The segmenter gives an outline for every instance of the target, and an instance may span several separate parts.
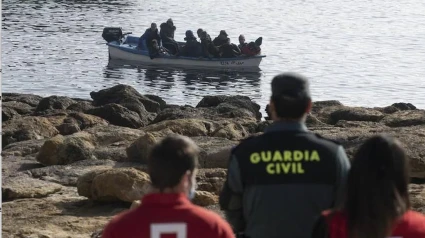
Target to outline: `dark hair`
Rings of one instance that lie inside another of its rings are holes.
[[[283,95],[278,95],[276,96],[272,96],[271,99],[273,102],[276,114],[279,118],[286,119],[299,119],[305,114],[311,100],[310,97],[304,96],[299,97],[295,97]]]
[[[152,186],[161,190],[161,191],[166,188],[172,188],[178,185],[183,175],[188,171],[193,172],[198,165],[199,148],[190,138],[179,135],[170,135],[165,138],[152,148],[148,161],[148,170],[151,180]]]
[[[308,79],[301,75],[293,73],[284,73],[277,75],[272,79],[271,86],[272,92],[271,101],[273,102],[275,111],[278,117],[282,119],[301,119],[306,112],[308,107],[311,102],[311,96],[309,90],[309,84]],[[248,46],[253,48],[257,48],[254,42],[250,42]]]
[[[347,192],[343,209],[347,214],[348,238],[384,238],[388,236],[392,230],[392,226],[396,219],[404,214],[410,207],[408,188],[409,180],[409,167],[406,154],[399,141],[391,137],[383,135],[377,135],[367,140],[359,149],[355,155],[348,177],[347,184]]]

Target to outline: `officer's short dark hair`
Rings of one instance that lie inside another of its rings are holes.
[[[192,172],[197,168],[198,164],[199,148],[191,139],[185,136],[177,135],[170,135],[165,138],[156,145],[153,148],[148,159],[148,170],[151,180],[152,186],[161,190],[174,187],[179,184],[182,176],[188,171]]]
[[[271,99],[274,104],[276,113],[279,118],[292,119],[298,119],[302,117],[305,113],[311,101],[311,97],[309,88],[309,84],[308,80],[304,77],[298,74],[292,73],[284,73],[278,75],[274,77],[271,84],[272,90],[272,94]]]

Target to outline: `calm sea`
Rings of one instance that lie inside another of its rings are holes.
[[[142,93],[159,95],[169,103],[195,105],[204,95],[246,95],[258,102],[264,108],[270,95],[270,82],[273,76],[281,72],[292,71],[307,75],[311,80],[314,100],[336,99],[349,106],[386,106],[396,102],[410,102],[420,108],[425,108],[425,1],[421,0],[338,0],[239,0],[227,1],[159,0],[155,1],[103,0],[2,0],[2,91],[89,98],[89,93],[120,83],[131,85]],[[119,26],[140,36],[151,22],[162,23],[171,17],[177,27],[176,38],[182,41],[186,30],[206,29],[213,38],[224,28],[235,44],[239,34],[243,33],[248,40],[255,40],[259,35],[263,37],[263,53],[268,56],[262,62],[260,72],[242,73],[174,68],[135,67],[108,63],[108,52],[101,35],[104,26]]]

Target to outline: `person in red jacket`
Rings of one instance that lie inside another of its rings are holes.
[[[322,215],[317,221],[312,236],[314,238],[385,238],[389,237],[406,238],[425,238],[425,216],[411,209],[408,190],[409,178],[409,169],[407,156],[399,141],[389,136],[377,135],[367,140],[359,149],[354,157],[347,181],[347,188],[344,201],[340,208],[332,211],[324,211]]]
[[[145,195],[141,200],[141,205],[136,208],[127,211],[113,218],[107,225],[102,234],[102,238],[209,238],[233,238],[234,234],[229,224],[217,214],[195,205],[188,199],[194,198],[196,182],[195,178],[199,149],[193,141],[183,136],[173,135],[165,138],[152,149],[148,163],[148,169],[153,189],[151,193]]]

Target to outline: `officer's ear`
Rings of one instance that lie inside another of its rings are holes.
[[[313,104],[311,100],[309,100],[308,103],[306,110],[306,114],[309,114],[311,111]]]
[[[275,120],[276,118],[276,112],[274,103],[271,97],[269,104],[268,112],[269,116],[272,120]]]

